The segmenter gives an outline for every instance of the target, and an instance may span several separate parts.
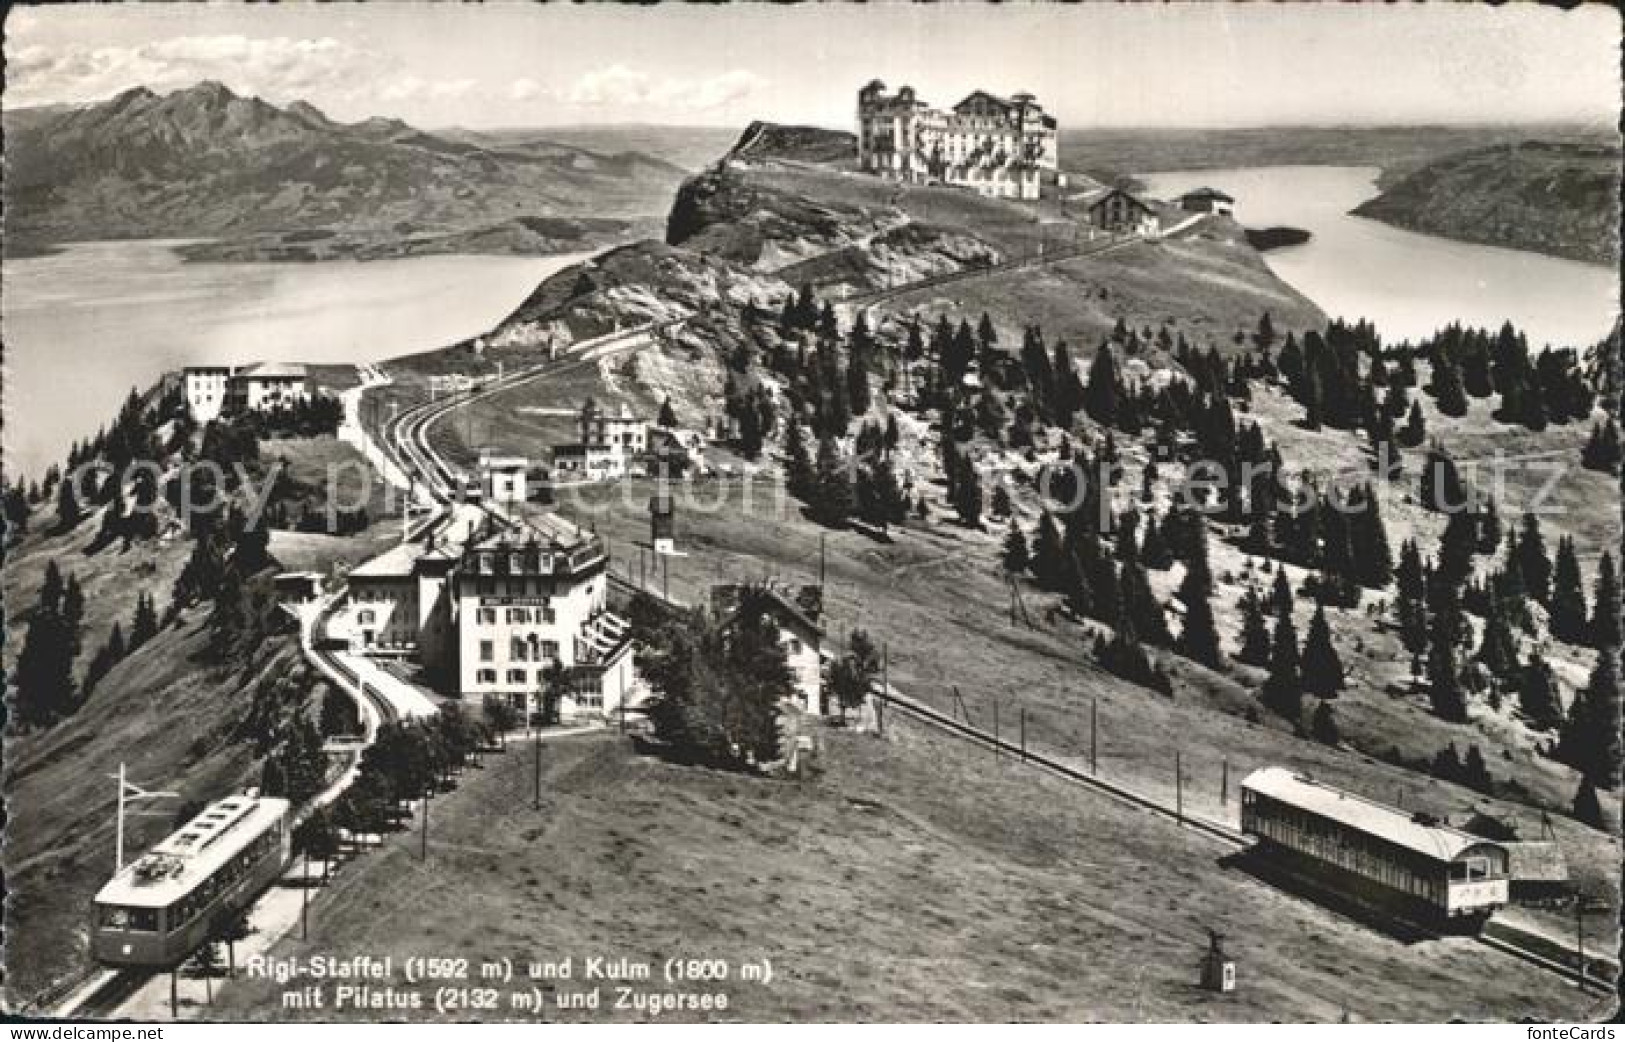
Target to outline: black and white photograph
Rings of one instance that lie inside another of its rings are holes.
[[[245,1023],[329,1035],[368,1025],[892,1024],[1517,1025],[1524,1038],[1613,1038],[1621,954],[1621,15],[1609,4],[906,3],[216,3],[14,5],[4,15],[0,593],[5,606],[1,1002],[11,1039],[39,1026],[146,1025],[133,1041]]]

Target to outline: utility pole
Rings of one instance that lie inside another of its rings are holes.
[[[889,696],[888,661],[888,644],[882,643],[882,678],[881,697],[876,704],[877,734],[884,735],[884,707]]]
[[[1091,775],[1098,775],[1097,746],[1097,732],[1098,698],[1091,701],[1090,728],[1090,767]]]
[[[820,531],[819,538],[819,584],[821,592],[826,580],[826,534]]]
[[[535,739],[533,771],[534,789],[533,809],[539,812],[541,808],[541,749],[542,743],[541,736],[538,732]]]
[[[309,872],[309,857],[308,850],[302,852],[303,863],[300,882],[301,902],[301,940],[308,939],[308,914],[310,873]]]
[[[1182,793],[1182,763],[1181,754],[1177,748],[1175,752],[1176,796],[1176,823],[1183,825]]]
[[[1000,756],[999,721],[999,704],[996,695],[993,701],[993,733],[994,741],[993,748],[995,760],[999,760]]]
[[[427,786],[421,798],[422,824],[420,835],[420,861],[426,861],[429,824],[429,796]]]
[[[1019,710],[1019,724],[1021,757],[1023,762],[1026,762],[1028,758],[1027,751],[1025,720],[1025,711],[1024,707]]]
[[[1222,760],[1221,773],[1221,806],[1228,807],[1228,761],[1227,757]]]
[[[121,761],[117,776],[109,775],[110,778],[116,778],[118,786],[116,825],[116,834],[115,873],[123,868],[124,861],[124,821],[127,803],[138,800],[176,797],[178,793],[171,791],[154,792],[146,790],[128,781],[125,763]]]

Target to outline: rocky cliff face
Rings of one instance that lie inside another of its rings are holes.
[[[1459,153],[1424,165],[1353,211],[1406,229],[1478,243],[1516,248],[1608,265],[1617,265],[1621,155],[1619,149],[1532,141]]]

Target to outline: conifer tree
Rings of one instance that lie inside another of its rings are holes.
[[[1497,681],[1505,683],[1517,677],[1519,673],[1517,648],[1500,601],[1492,596],[1486,610],[1485,623],[1476,657]]]
[[[1594,424],[1588,441],[1582,450],[1582,465],[1588,469],[1609,473],[1617,473],[1622,457],[1622,451],[1619,427],[1615,419],[1610,415],[1600,424]]]
[[[788,491],[797,498],[809,504],[816,492],[816,474],[807,448],[805,436],[799,420],[793,411],[787,424],[785,436],[786,470],[786,480]]]
[[[1222,660],[1220,641],[1210,601],[1213,588],[1213,581],[1208,562],[1206,525],[1199,514],[1194,516],[1195,525],[1186,572],[1177,594],[1185,606],[1184,625],[1180,634],[1179,647],[1182,654],[1209,667],[1217,668]]]
[[[1173,559],[1155,515],[1148,515],[1139,553],[1139,558],[1146,568],[1161,571],[1171,566]]]
[[[1585,778],[1601,789],[1612,789],[1619,785],[1621,769],[1621,712],[1618,667],[1618,648],[1610,648],[1600,653],[1587,685],[1573,700],[1559,738],[1557,758],[1580,771]]]
[[[47,726],[70,714],[76,706],[77,694],[72,671],[75,637],[68,627],[62,608],[64,587],[54,560],[48,562],[38,600],[10,677],[17,689],[13,708],[19,723],[25,726]]]
[[[657,419],[659,426],[670,429],[679,426],[669,395],[662,402]]]
[[[1325,745],[1334,747],[1340,744],[1341,736],[1335,718],[1335,714],[1329,701],[1321,700],[1316,707],[1311,719],[1311,735],[1315,741]]]
[[[1557,691],[1557,683],[1550,667],[1538,651],[1533,654],[1521,672],[1518,696],[1520,711],[1531,727],[1538,730],[1551,730],[1560,726],[1565,718]]]
[[[1591,645],[1599,650],[1619,648],[1621,641],[1621,598],[1619,582],[1612,554],[1605,549],[1599,562],[1597,579],[1594,586],[1593,609],[1589,630]]]
[[[1290,612],[1283,612],[1278,616],[1272,640],[1269,674],[1259,695],[1267,707],[1296,725],[1301,721],[1303,686],[1297,636]]]
[[[1525,589],[1532,598],[1542,604],[1548,604],[1551,597],[1551,581],[1552,564],[1548,556],[1541,533],[1538,518],[1532,513],[1525,513],[1518,546],[1518,561]]]
[[[57,497],[57,530],[64,532],[74,528],[83,518],[83,512],[75,492],[75,481],[65,478],[58,484]]]
[[[1323,605],[1317,604],[1315,612],[1311,619],[1302,654],[1301,670],[1304,691],[1325,698],[1333,698],[1345,687],[1346,681],[1343,667],[1332,640]]]
[[[1111,426],[1116,422],[1119,403],[1120,382],[1113,351],[1109,345],[1103,345],[1097,350],[1091,365],[1083,402],[1086,413],[1097,422],[1105,426]]]
[[[1406,421],[1396,434],[1396,438],[1401,446],[1412,448],[1422,445],[1426,438],[1426,421],[1419,402],[1412,400]]]
[[[100,681],[127,653],[125,642],[119,624],[115,621],[106,642],[93,656],[87,668],[83,686],[83,697],[88,699]]]
[[[1589,778],[1582,777],[1572,804],[1572,816],[1582,823],[1597,829],[1606,829],[1606,824],[1596,787]]]
[[[832,437],[825,437],[820,441],[816,466],[815,494],[809,505],[809,513],[813,520],[827,526],[843,525],[853,512],[855,505],[855,496],[847,462]]]
[[[1430,604],[1429,635],[1427,675],[1433,712],[1442,719],[1453,722],[1465,722],[1467,718],[1466,698],[1461,686],[1456,656],[1463,625],[1460,608],[1455,591],[1449,584],[1435,580],[1435,592]]]
[[[1032,571],[1040,588],[1053,592],[1062,592],[1065,588],[1064,582],[1068,567],[1068,556],[1063,546],[1060,530],[1053,516],[1046,510],[1040,520],[1035,538],[1032,557]]]
[[[145,590],[138,594],[137,603],[127,648],[127,652],[132,652],[150,640],[158,632],[158,621],[152,596]]]
[[[1563,535],[1560,539],[1553,569],[1551,598],[1549,608],[1549,624],[1552,635],[1558,639],[1572,643],[1584,643],[1586,639],[1587,621],[1587,607],[1574,544],[1571,537]]]
[[[1273,583],[1268,605],[1270,612],[1275,615],[1289,614],[1292,610],[1296,599],[1286,572],[1284,568],[1278,568]]]
[[[1030,557],[1026,538],[1016,521],[1012,519],[1003,546],[1001,558],[1004,571],[1012,575],[1020,574],[1026,571],[1030,563]]]
[[[1434,362],[1430,389],[1435,398],[1435,405],[1442,414],[1458,418],[1467,412],[1467,401],[1460,370],[1454,359],[1441,352]]]
[[[1130,620],[1136,633],[1147,643],[1161,648],[1172,645],[1172,638],[1167,626],[1163,607],[1152,591],[1146,572],[1137,561],[1129,560],[1124,563],[1118,578],[1118,586],[1125,616]]]
[[[1236,658],[1247,664],[1261,667],[1267,665],[1270,659],[1271,639],[1263,601],[1255,589],[1249,588],[1240,599],[1243,622],[1239,637],[1240,649]]]

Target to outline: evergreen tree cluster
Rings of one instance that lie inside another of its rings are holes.
[[[17,686],[13,706],[16,722],[24,728],[47,727],[73,714],[82,702],[74,675],[74,662],[80,650],[84,600],[77,578],[71,575],[65,583],[55,562],[48,561],[35,606],[28,616],[28,626],[22,647],[15,660],[10,680]]]
[[[1588,417],[1595,397],[1576,350],[1544,348],[1538,355],[1531,355],[1526,336],[1507,322],[1497,333],[1452,324],[1421,343],[1416,350],[1433,364],[1432,389],[1441,412],[1455,417],[1466,413],[1466,398],[1485,398],[1499,393],[1502,399],[1495,417],[1505,423],[1522,425],[1532,430],[1543,430],[1548,423],[1561,424]]]

